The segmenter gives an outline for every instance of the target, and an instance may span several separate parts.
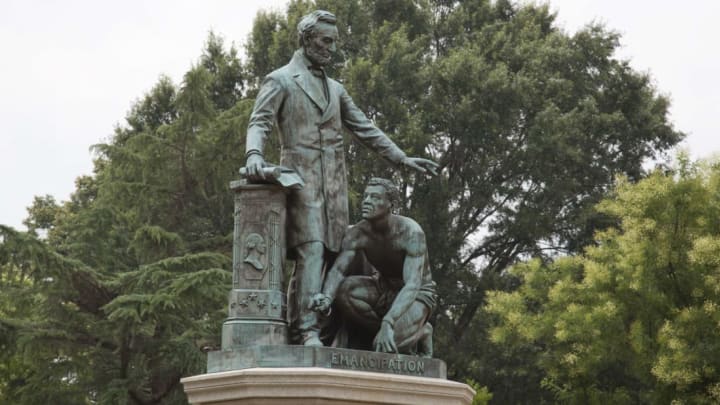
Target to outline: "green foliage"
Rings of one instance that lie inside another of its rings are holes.
[[[522,280],[522,286],[515,292],[492,292],[486,309],[499,320],[491,335],[493,341],[509,349],[532,345],[544,348],[533,357],[534,365],[545,373],[543,384],[562,403],[716,403],[720,378],[720,343],[718,339],[720,314],[720,261],[720,167],[704,168],[684,163],[675,175],[657,172],[636,184],[622,178],[615,189],[614,196],[601,202],[598,209],[619,219],[620,227],[596,233],[596,246],[588,247],[582,255],[562,258],[550,263],[537,260],[514,266],[510,272]]]
[[[204,372],[206,348],[218,346],[221,322],[224,317],[231,263],[232,201],[226,187],[241,163],[238,151],[243,147],[239,134],[246,126],[251,102],[241,100],[242,68],[235,49],[225,50],[221,39],[211,34],[199,63],[186,74],[179,88],[162,76],[156,86],[133,106],[127,118],[127,126],[118,127],[110,142],[96,146],[95,175],[78,178],[76,191],[68,202],[59,205],[50,197],[37,198],[29,210],[28,235],[5,228],[0,229],[0,292],[0,326],[2,330],[3,366],[0,370],[0,402],[23,404],[50,403],[107,403],[166,404],[187,402],[179,382],[180,377]],[[44,240],[35,238],[36,231],[43,231]]]
[[[409,154],[429,157],[441,163],[442,174],[431,179],[399,173],[355,143],[347,142],[351,214],[356,221],[359,197],[370,176],[393,177],[402,188],[404,211],[424,227],[441,300],[432,320],[436,328],[437,356],[446,359],[452,379],[481,381],[498,403],[537,403],[550,398],[539,382],[563,392],[560,377],[545,378],[545,368],[528,359],[544,358],[545,347],[508,331],[506,338],[517,342],[500,350],[490,343],[487,329],[497,315],[481,311],[489,289],[513,290],[519,281],[504,270],[520,259],[536,256],[546,259],[560,252],[576,252],[593,240],[592,233],[614,222],[612,208],[597,213],[592,207],[610,190],[618,173],[633,181],[643,178],[642,161],[672,148],[682,137],[667,121],[668,101],[655,92],[648,78],[614,56],[619,36],[601,26],[589,26],[571,37],[558,28],[548,7],[487,0],[442,1],[438,0],[292,0],[284,13],[260,12],[246,44],[246,62],[212,32],[198,61],[177,85],[165,76],[134,105],[108,142],[96,146],[95,174],[78,178],[71,200],[60,204],[48,197],[36,197],[26,222],[29,235],[3,228],[0,243],[0,323],[3,366],[0,370],[0,401],[15,403],[185,403],[178,377],[202,371],[202,347],[217,345],[229,276],[233,205],[227,186],[243,164],[244,134],[261,78],[287,62],[297,46],[295,27],[302,15],[318,7],[337,14],[341,48],[329,75],[342,81],[356,103]],[[680,324],[653,324],[669,348],[694,337]],[[716,316],[706,311],[684,315],[685,324]],[[266,159],[278,162],[278,137],[268,147]],[[677,372],[659,364],[650,379]],[[705,374],[686,375],[684,384],[696,386]],[[644,376],[632,374],[633,367],[619,371],[645,385]],[[676,362],[678,353],[667,349],[665,364]],[[634,345],[650,345],[639,332]],[[544,296],[538,292],[534,305],[540,308]]]
[[[476,391],[476,393],[472,401],[472,405],[487,405],[492,398],[492,394],[488,391],[487,387],[482,386],[474,380],[468,380],[466,383],[472,388]]]
[[[35,233],[38,230],[48,230],[52,227],[59,208],[53,196],[47,195],[42,197],[35,196],[32,206],[28,208],[28,218],[22,222],[27,228],[29,232]]]

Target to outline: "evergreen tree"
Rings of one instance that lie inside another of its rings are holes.
[[[51,197],[36,198],[26,222],[30,235],[3,228],[0,255],[3,264],[2,306],[3,345],[8,366],[0,370],[0,400],[21,404],[51,403],[56,404],[103,403],[166,404],[187,402],[179,382],[181,376],[202,373],[206,364],[203,350],[217,345],[230,282],[232,217],[233,209],[227,186],[241,162],[242,139],[238,134],[246,125],[252,101],[241,100],[242,70],[235,48],[226,50],[220,38],[211,33],[199,64],[190,70],[179,87],[163,76],[155,87],[131,109],[125,126],[118,127],[110,143],[96,145],[95,175],[79,178],[70,201],[58,206]]]

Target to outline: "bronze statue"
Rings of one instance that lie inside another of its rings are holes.
[[[408,157],[357,108],[343,86],[326,75],[323,68],[331,62],[331,54],[335,52],[338,35],[335,15],[326,11],[315,11],[302,18],[297,26],[300,46],[288,64],[268,75],[262,84],[248,125],[246,151],[246,171],[249,181],[262,181],[265,176],[264,144],[276,122],[280,133],[281,152],[280,165],[296,172],[306,184],[302,189],[291,190],[288,199],[287,247],[289,257],[295,260],[294,285],[295,297],[289,299],[289,314],[291,330],[298,334],[300,343],[312,346],[321,346],[317,314],[310,309],[311,297],[321,290],[323,269],[333,260],[340,248],[342,237],[349,223],[346,174],[342,128],[346,128],[357,140],[395,165],[409,167],[421,173],[434,174],[438,164],[426,159]]]
[[[424,232],[414,220],[403,216],[392,214],[393,200],[397,200],[398,189],[389,180],[374,178],[368,184],[362,200],[362,221],[349,228],[343,239],[341,251],[328,275],[324,285],[323,292],[314,296],[310,308],[325,315],[330,312],[333,301],[344,319],[376,334],[371,347],[378,352],[395,352],[432,357],[432,326],[427,322],[436,302],[435,284],[431,278]],[[354,270],[357,255],[363,255],[378,273],[374,276],[345,276]]]

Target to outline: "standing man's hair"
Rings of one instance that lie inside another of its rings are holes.
[[[299,44],[302,48],[304,38],[308,35],[313,35],[315,26],[320,22],[336,25],[336,16],[328,11],[320,10],[316,10],[304,16],[303,16],[297,26]]]
[[[368,181],[367,186],[382,186],[386,191],[386,193],[391,203],[394,208],[398,208],[400,203],[400,191],[398,187],[390,180],[382,178],[374,177]]]

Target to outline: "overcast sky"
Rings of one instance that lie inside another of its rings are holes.
[[[198,1],[172,0],[76,1],[0,0],[0,182],[0,223],[22,229],[21,223],[35,195],[51,194],[58,200],[66,200],[74,187],[74,178],[92,171],[90,146],[108,139],[115,125],[122,122],[132,103],[152,87],[162,73],[179,83],[183,75],[198,58],[210,29],[242,48],[258,8],[284,10],[285,0],[220,0]],[[689,135],[684,145],[696,159],[720,152],[720,54],[716,42],[720,35],[720,1],[704,0],[673,1],[667,0],[550,0],[551,7],[557,11],[560,25],[571,33],[595,19],[622,33],[620,57],[628,59],[636,69],[650,73],[659,91],[672,99],[671,118],[677,128]]]

